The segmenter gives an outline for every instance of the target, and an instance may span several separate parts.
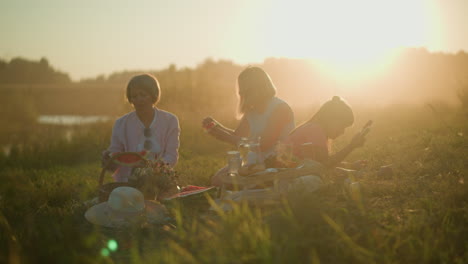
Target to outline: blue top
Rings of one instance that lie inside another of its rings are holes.
[[[266,127],[267,127],[268,123],[271,118],[272,114],[278,105],[287,104],[286,102],[276,97],[272,97],[263,113],[251,112],[246,113],[245,116],[248,122],[250,130],[249,137],[254,139],[262,136]],[[278,141],[285,139],[288,135],[295,127],[294,120],[294,116],[291,121],[283,128],[278,139]],[[275,149],[276,145],[273,145],[271,148],[261,153],[264,158],[266,158],[275,153]]]

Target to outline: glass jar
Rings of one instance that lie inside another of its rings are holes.
[[[247,160],[249,149],[250,147],[248,138],[242,136],[238,143],[238,151],[240,152],[240,156],[242,160],[243,165],[245,165],[248,163]]]
[[[263,154],[260,147],[261,137],[257,137],[250,141],[249,146],[249,151],[247,161],[249,166],[250,165],[254,165],[255,170],[264,170],[265,168],[264,160],[263,158]]]
[[[228,151],[227,154],[228,171],[228,175],[232,176],[236,176],[239,174],[239,170],[241,166],[242,162],[241,156],[239,151]]]

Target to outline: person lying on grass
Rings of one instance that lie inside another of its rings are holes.
[[[344,134],[345,129],[353,125],[354,121],[354,115],[352,110],[348,103],[338,96],[334,96],[332,99],[323,104],[317,112],[307,121],[293,130],[284,142],[287,145],[291,146],[293,155],[300,159],[310,159],[320,162],[328,168],[339,167],[356,170],[359,170],[366,166],[366,161],[360,160],[353,163],[347,163],[342,161],[355,149],[364,145],[366,135],[369,131],[367,125],[362,131],[358,132],[344,148],[334,154],[330,154],[331,145],[333,140]]]

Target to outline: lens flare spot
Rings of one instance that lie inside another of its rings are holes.
[[[106,257],[108,257],[110,255],[110,251],[106,248],[103,248],[100,253],[101,253],[101,256]]]
[[[118,248],[118,244],[116,240],[110,239],[112,240],[109,240],[107,244],[107,248],[111,251],[116,251]]]

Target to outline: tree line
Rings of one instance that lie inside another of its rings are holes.
[[[19,57],[12,59],[8,62],[4,60],[0,59],[0,84],[64,84],[72,82],[69,75],[65,73],[56,70],[51,66],[46,58],[42,58],[38,61],[29,60]]]
[[[406,103],[425,102],[433,100],[452,101],[457,100],[460,88],[468,85],[468,54],[463,51],[456,53],[432,53],[422,48],[405,48],[390,60],[386,62],[385,69],[372,75],[357,72],[345,77],[332,70],[325,70],[320,61],[285,58],[268,58],[256,66],[262,67],[269,73],[277,87],[279,96],[296,106],[305,106],[320,103],[334,95],[341,95],[353,104],[359,104],[363,102],[386,103]],[[195,67],[191,68],[185,67],[179,68],[175,65],[170,65],[165,69],[144,71],[156,76],[161,83],[162,95],[161,106],[190,111],[201,111],[205,109],[216,109],[220,111],[231,111],[236,105],[236,77],[248,65],[240,65],[228,60],[219,60],[207,59]],[[73,83],[67,74],[54,69],[45,57],[36,62],[17,57],[8,62],[0,59],[0,87],[16,87],[11,84],[30,84],[29,89],[47,89],[47,94],[59,93],[65,97],[67,93],[74,94],[70,102],[64,100],[62,104],[84,104],[76,99],[80,89],[89,93],[100,90],[110,89],[103,94],[110,94],[112,90],[118,95],[112,104],[117,100],[124,105],[123,92],[128,81],[133,75],[141,73],[140,71],[123,71],[81,80]],[[92,103],[97,96],[104,103],[106,96],[89,94],[88,102]],[[383,66],[376,63],[375,67]],[[43,100],[47,100],[46,93]]]

